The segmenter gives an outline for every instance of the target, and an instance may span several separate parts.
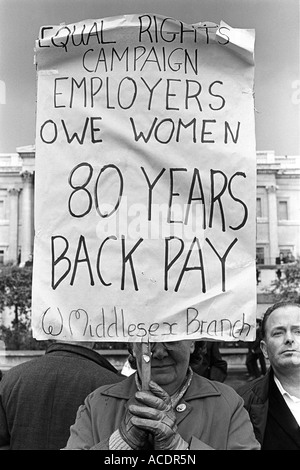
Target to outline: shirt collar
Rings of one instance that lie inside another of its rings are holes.
[[[279,390],[283,397],[285,395],[289,397],[292,401],[296,403],[300,403],[300,399],[292,395],[284,389],[281,383],[278,378],[277,378],[274,373],[274,380]]]

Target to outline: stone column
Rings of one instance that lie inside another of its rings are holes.
[[[9,242],[8,257],[8,261],[12,261],[13,263],[17,263],[18,255],[18,201],[19,189],[13,188],[8,189],[9,197],[10,216],[9,229]]]
[[[32,188],[33,182],[33,174],[28,171],[22,173],[23,182],[22,201],[22,225],[21,236],[22,240],[21,245],[21,265],[23,265],[29,258],[33,251],[33,242],[32,219],[33,216],[32,211],[32,200],[33,192]]]
[[[271,185],[266,187],[268,198],[269,222],[269,237],[270,255],[269,253],[270,259],[270,263],[275,265],[275,258],[279,255],[278,238],[278,225],[277,208],[276,189],[276,185]]]

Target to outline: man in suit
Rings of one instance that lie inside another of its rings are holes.
[[[270,367],[266,375],[255,380],[237,390],[244,400],[244,405],[249,413],[256,436],[261,445],[261,450],[300,450],[300,314],[300,304],[287,301],[276,303],[267,309],[262,321],[261,330],[262,335],[261,346],[264,356],[270,360]]]
[[[0,450],[59,450],[64,447],[68,439],[70,427],[75,421],[78,407],[83,403],[86,396],[100,386],[115,383],[124,379],[109,361],[93,349],[95,343],[89,342],[74,343],[70,342],[54,342],[47,349],[44,355],[13,367],[4,374],[0,384]]]

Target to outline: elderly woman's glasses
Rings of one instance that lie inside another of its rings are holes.
[[[180,343],[180,341],[170,341],[168,342],[160,342],[159,344],[162,344],[166,350],[172,350],[176,348]],[[149,343],[149,347],[151,352],[152,352],[156,344],[158,344],[159,343],[153,342],[155,343]]]

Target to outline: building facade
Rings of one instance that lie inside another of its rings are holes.
[[[300,256],[300,156],[276,156],[273,151],[257,151],[257,263],[261,278],[267,270],[274,270],[281,260],[289,260]],[[35,151],[34,145],[20,148],[13,154],[0,154],[0,264],[10,263],[23,265],[30,258],[33,252],[34,226],[34,185]]]
[[[300,255],[300,157],[275,156],[274,152],[257,152],[257,238],[256,242],[257,260],[258,264],[262,266],[273,266],[280,263],[282,259],[286,262],[294,259]]]
[[[0,264],[10,263],[23,265],[32,256],[33,250],[34,224],[34,179],[35,157],[35,150],[33,146],[29,146],[22,148],[18,148],[17,153],[11,154],[0,154]]]

